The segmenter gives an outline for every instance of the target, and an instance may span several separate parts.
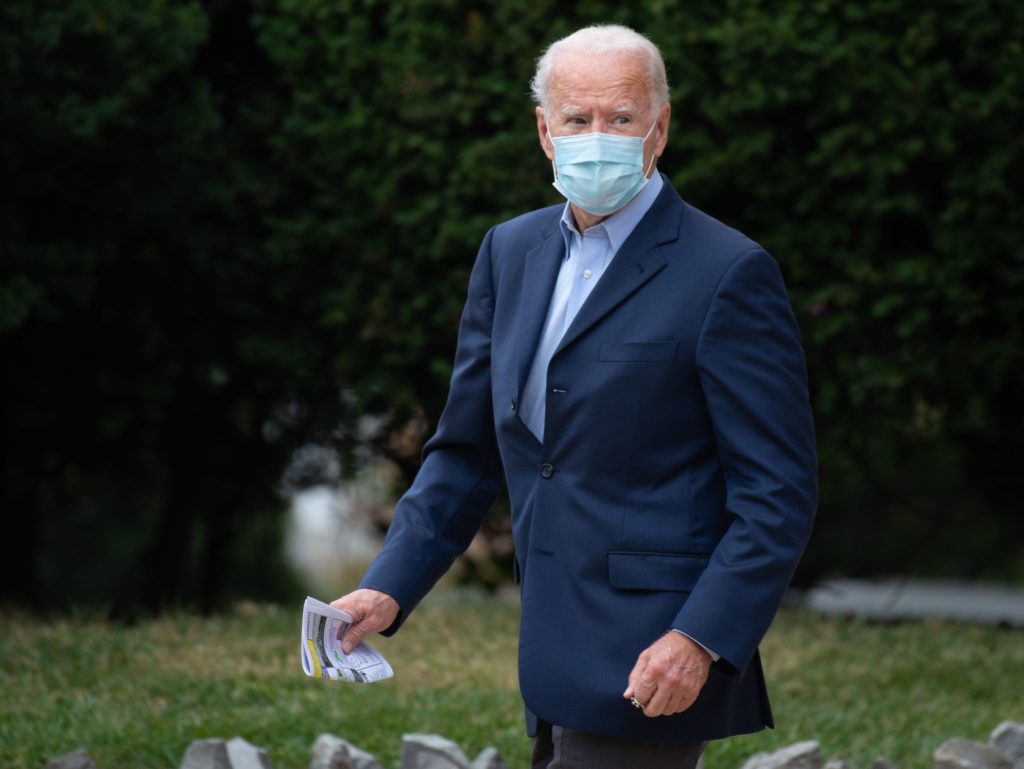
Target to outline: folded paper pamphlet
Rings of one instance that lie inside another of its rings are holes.
[[[362,642],[349,654],[342,652],[342,640],[353,620],[350,615],[312,597],[307,597],[303,606],[301,652],[303,669],[307,676],[354,682],[370,682],[383,680],[394,676],[392,667],[379,652]]]

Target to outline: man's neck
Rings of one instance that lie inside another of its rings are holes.
[[[581,234],[591,227],[595,226],[612,214],[601,216],[587,212],[581,209],[575,204],[571,202],[570,207],[577,229]]]

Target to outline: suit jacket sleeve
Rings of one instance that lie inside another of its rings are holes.
[[[386,634],[395,632],[407,616],[470,543],[501,487],[501,471],[494,429],[491,395],[490,364],[491,327],[494,308],[490,247],[493,230],[486,235],[469,280],[468,295],[460,323],[457,349],[448,399],[437,430],[424,447],[422,465],[413,484],[399,502],[383,548],[367,571],[359,587],[378,589],[394,597],[402,608],[399,617]]]
[[[698,376],[705,396],[725,482],[727,527],[706,568],[672,625],[698,641],[742,671],[750,661],[779,606],[809,536],[817,502],[817,476],[813,424],[809,404],[804,357],[797,328],[778,267],[764,250],[754,249],[739,256],[721,277],[701,330],[696,352]]]

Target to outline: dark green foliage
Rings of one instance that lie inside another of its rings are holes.
[[[767,15],[755,5],[736,4],[734,13],[683,46],[680,83],[703,83],[679,95],[687,113],[673,149],[681,153],[679,182],[693,197],[761,239],[782,262],[806,339],[822,452],[823,516],[808,566],[978,574],[991,566],[1020,575],[1024,529],[1010,487],[1012,457],[1024,455],[1024,339],[1024,219],[1021,215],[1023,163],[1024,9],[1012,3],[873,3],[784,4]],[[708,72],[717,82],[703,86]]]
[[[5,594],[18,600],[201,601],[275,586],[265,572],[282,503],[274,489],[292,447],[307,439],[334,440],[346,452],[356,447],[361,413],[398,426],[417,413],[433,423],[443,406],[464,286],[477,245],[489,225],[558,198],[537,142],[527,86],[535,58],[545,44],[587,22],[626,22],[655,39],[668,61],[674,116],[669,149],[660,165],[689,200],[761,241],[783,265],[807,348],[821,452],[822,516],[802,573],[915,571],[1022,576],[1024,526],[1010,485],[1024,448],[1024,263],[1021,177],[1024,173],[1024,7],[1009,0],[929,3],[578,2],[223,0],[206,3],[10,2],[0,7],[0,169],[6,182],[0,221],[0,499],[12,527],[3,544]],[[69,563],[79,563],[81,574],[68,586]],[[247,551],[229,547],[244,530]]]
[[[280,333],[285,315],[273,285],[283,271],[259,247],[258,208],[252,203],[263,168],[247,147],[262,142],[253,112],[262,92],[246,88],[260,72],[225,73],[226,63],[246,58],[246,51],[211,49],[213,21],[196,4],[76,2],[4,4],[2,13],[3,174],[13,198],[3,209],[3,274],[0,292],[2,502],[12,529],[3,543],[4,594],[49,605],[83,601],[126,606],[188,600],[212,607],[229,588],[229,546],[243,528],[266,529],[260,518],[277,518],[283,504],[272,493],[288,451],[263,440],[264,426],[278,405],[293,338]],[[251,568],[266,571],[277,559],[273,539],[268,552],[247,553]],[[246,92],[240,105],[230,88]]]

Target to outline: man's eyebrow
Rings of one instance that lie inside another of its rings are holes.
[[[576,105],[567,104],[562,106],[558,111],[562,116],[575,116],[587,114],[588,110]],[[640,111],[638,106],[630,101],[616,106],[610,111],[617,114],[622,113],[628,113],[632,114]]]

